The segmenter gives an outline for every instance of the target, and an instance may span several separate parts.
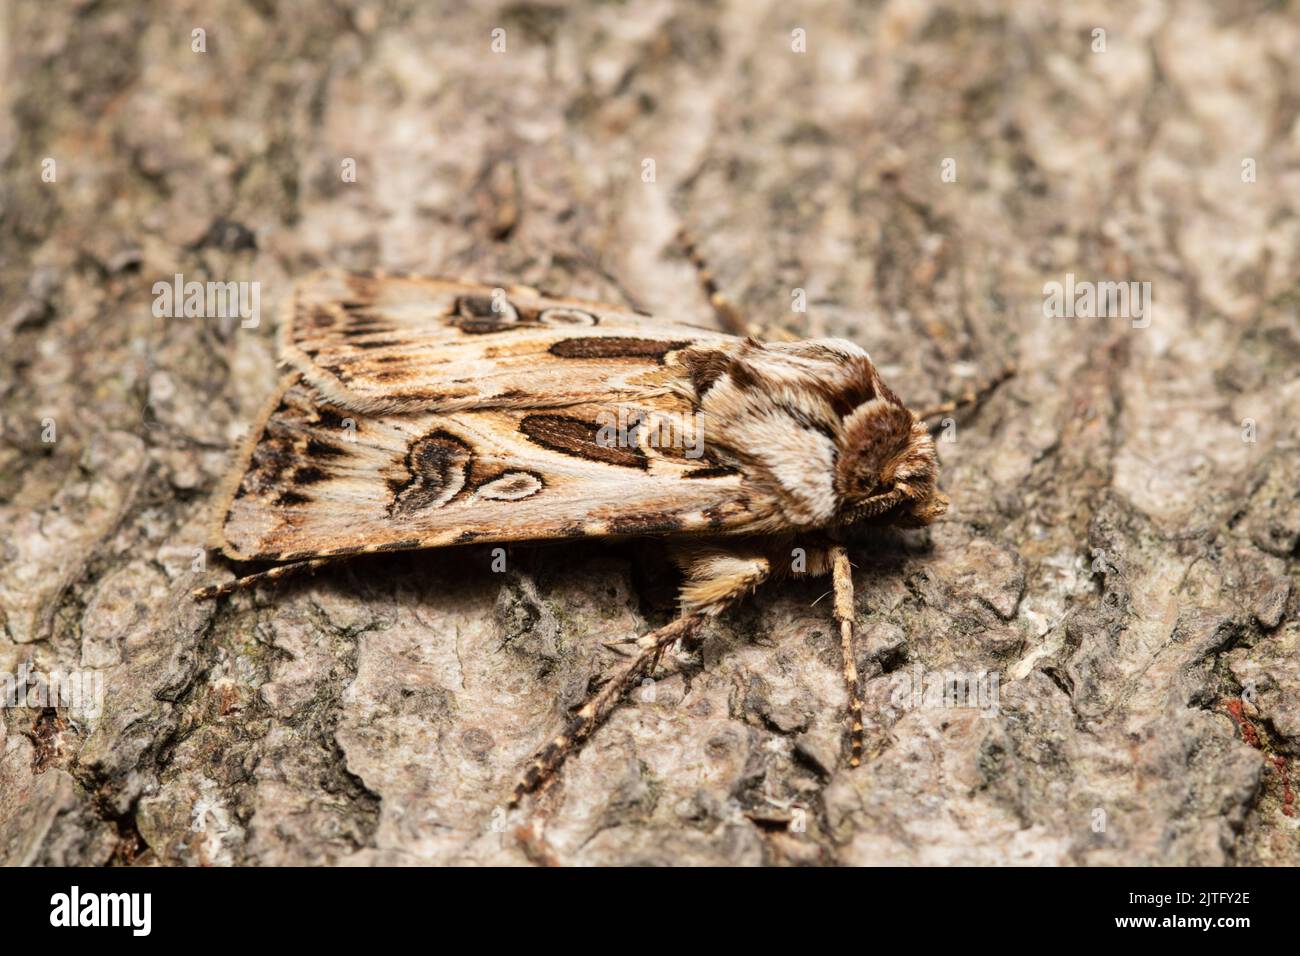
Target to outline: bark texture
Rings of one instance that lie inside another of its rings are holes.
[[[1299,755],[1300,329],[1300,21],[1286,4],[1192,2],[1034,4],[995,2],[502,4],[9,2],[0,33],[0,675],[73,673],[103,681],[98,707],[0,707],[0,862],[81,864],[672,863],[1299,864]],[[845,699],[826,584],[776,586],[706,629],[700,648],[669,657],[657,683],[614,714],[545,800],[545,844],[521,837],[504,803],[526,759],[619,657],[603,645],[667,621],[675,581],[653,542],[512,548],[505,573],[493,573],[486,549],[356,560],[297,583],[196,606],[187,590],[230,574],[215,558],[193,567],[228,451],[276,380],[273,317],[294,276],[315,266],[375,267],[518,281],[708,323],[711,314],[671,237],[690,223],[723,284],[752,317],[860,342],[913,407],[934,403],[1013,360],[1021,373],[975,415],[959,417],[939,444],[952,512],[928,533],[886,536],[854,553],[869,759],[852,773],[838,761]],[[180,273],[187,279],[260,282],[262,321],[154,317],[152,285]],[[1151,282],[1152,321],[1044,317],[1043,284],[1075,280]],[[945,679],[982,681],[975,707],[941,699]]]

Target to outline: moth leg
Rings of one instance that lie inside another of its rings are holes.
[[[538,754],[515,790],[511,805],[517,805],[524,795],[542,788],[552,780],[563,761],[581,746],[619,704],[628,690],[653,671],[664,651],[677,640],[691,636],[706,617],[715,616],[728,606],[749,593],[771,574],[770,560],[761,553],[718,548],[683,547],[673,557],[683,567],[686,577],[680,596],[681,616],[669,624],[637,639],[635,656],[586,701],[564,733],[557,737]]]
[[[689,230],[684,226],[678,229],[677,238],[685,254],[695,269],[702,288],[718,320],[726,331],[738,336],[765,339],[792,340],[798,338],[780,328],[766,327],[748,321],[734,301],[723,292],[717,282],[712,271]]]
[[[863,750],[863,703],[860,695],[853,643],[854,635],[854,588],[850,563],[847,551],[842,545],[835,545],[829,550],[832,566],[833,596],[833,615],[840,629],[844,679],[848,696],[849,725],[850,767],[860,766]]]
[[[196,601],[209,600],[264,583],[276,581],[292,574],[314,570],[336,559],[328,557],[321,557],[280,565],[263,572],[245,576],[226,583],[192,589],[191,596]]]
[[[774,544],[767,555],[720,549],[697,549],[685,551],[687,580],[682,589],[682,612],[713,614],[752,590],[774,572],[773,564],[786,549],[786,544]],[[826,546],[810,543],[803,550],[807,565],[797,575],[821,576],[830,573],[833,584],[833,615],[840,631],[843,673],[848,698],[849,767],[860,766],[864,747],[863,702],[860,693],[854,646],[854,589],[851,566],[847,551],[842,545]]]
[[[663,650],[677,640],[691,636],[703,620],[703,615],[696,613],[679,617],[664,627],[646,634],[636,641],[637,654],[586,701],[566,730],[540,751],[515,789],[510,806],[516,806],[526,794],[537,791],[550,783],[567,757],[578,749],[604,721],[621,701],[625,693],[651,671]]]
[[[685,546],[676,550],[673,556],[684,572],[685,578],[679,596],[680,609],[683,614],[701,613],[714,617],[724,609],[755,589],[773,573],[771,557],[764,553],[731,548]]]
[[[1016,370],[1014,365],[1007,365],[993,377],[979,384],[957,397],[916,413],[917,417],[922,420],[951,413],[981,403],[1001,384],[1015,375]],[[929,427],[933,431],[941,426],[933,424]]]

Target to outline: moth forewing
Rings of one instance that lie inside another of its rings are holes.
[[[664,356],[691,344],[729,340],[722,332],[680,323],[660,323],[631,311],[606,304],[545,295],[525,286],[498,287],[421,277],[319,273],[298,284],[281,327],[281,354],[325,399],[345,408],[368,412],[465,410],[498,407],[560,407],[577,402],[635,399],[665,391],[671,382],[662,370]]]
[[[310,389],[298,382],[285,389],[254,443],[246,449],[240,482],[230,488],[218,540],[226,555],[241,560],[293,561],[311,557],[426,548],[475,542],[540,540],[572,537],[731,531],[762,516],[754,510],[741,473],[701,459],[678,458],[634,445],[604,445],[597,441],[602,414],[618,415],[613,406],[578,405],[561,410],[492,409],[462,412],[365,415],[321,403]],[[649,402],[680,402],[669,395]]]

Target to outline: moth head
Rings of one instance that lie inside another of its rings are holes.
[[[865,523],[913,527],[927,526],[947,510],[948,500],[937,488],[937,457],[933,440],[926,426],[905,407],[890,396],[872,399],[858,406],[844,420],[835,479],[841,521],[845,524]]]

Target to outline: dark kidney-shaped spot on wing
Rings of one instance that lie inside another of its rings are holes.
[[[555,343],[548,349],[551,354],[561,358],[596,358],[601,359],[626,358],[653,359],[662,363],[665,354],[690,344],[685,342],[674,342],[632,337],[593,336],[589,337],[565,339]]]
[[[600,423],[558,414],[532,414],[520,421],[520,429],[531,441],[548,449],[581,458],[619,466],[646,469],[648,464],[643,452],[637,447],[627,447],[605,439]]]
[[[473,456],[472,449],[459,438],[444,431],[437,431],[418,439],[409,448],[406,459],[408,478],[404,481],[391,483],[395,492],[389,510],[394,516],[408,515],[420,510],[441,507],[450,501],[465,487]]]
[[[620,515],[611,517],[608,522],[608,529],[611,534],[645,535],[671,533],[681,529],[682,523],[677,515],[659,513]]]

